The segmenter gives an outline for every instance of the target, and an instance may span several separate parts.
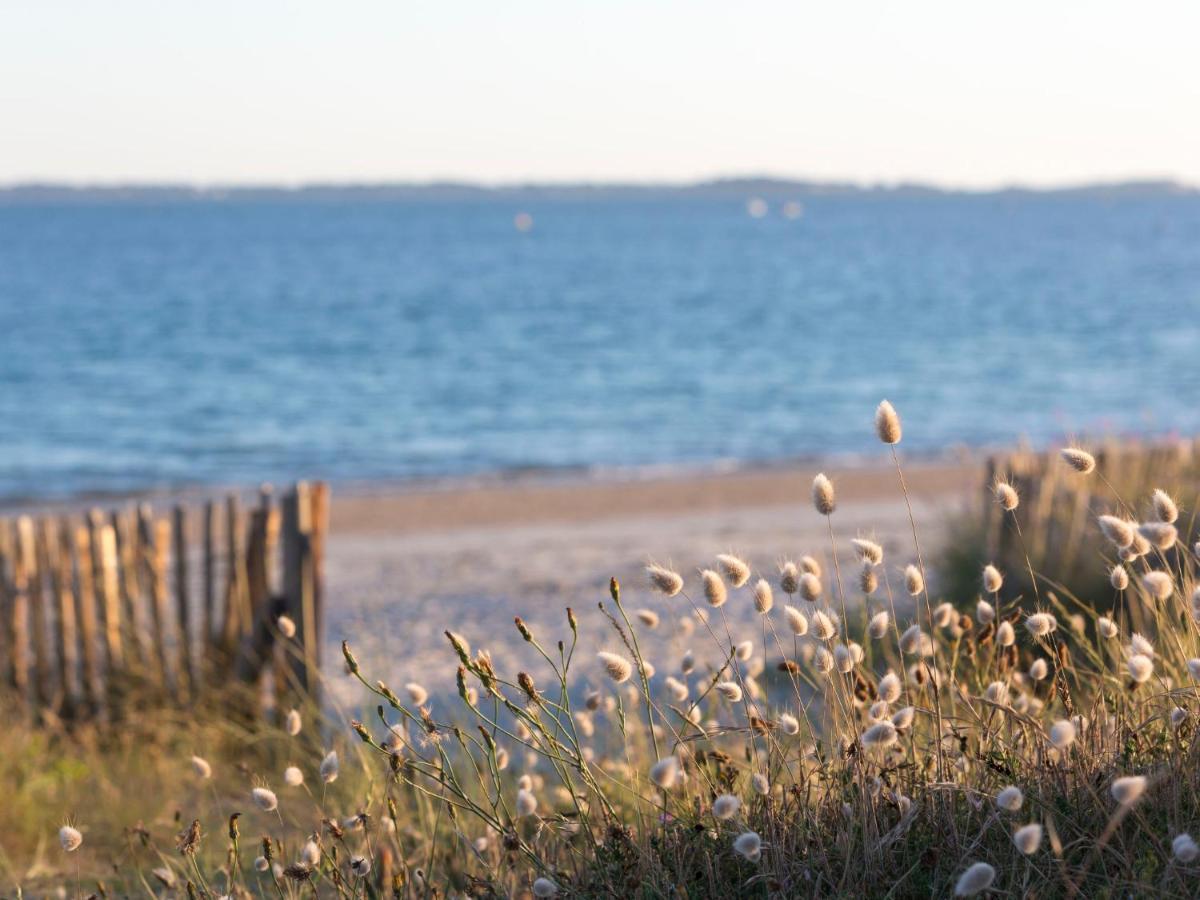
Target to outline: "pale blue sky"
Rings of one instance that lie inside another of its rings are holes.
[[[0,0],[0,183],[36,178],[81,181],[279,182],[398,179],[685,179],[738,172],[879,181],[918,179],[953,185],[1042,184],[1115,177],[1164,176],[1200,183],[1200,2],[820,2],[449,2],[253,2],[149,0]]]

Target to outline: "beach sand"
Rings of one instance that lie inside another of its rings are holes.
[[[777,562],[810,553],[825,562],[827,592],[835,582],[826,520],[813,510],[809,488],[816,469],[815,465],[632,480],[537,482],[333,494],[327,567],[329,651],[336,665],[340,640],[350,639],[367,673],[396,686],[415,679],[436,693],[453,689],[454,657],[442,632],[449,627],[490,652],[500,671],[547,674],[513,627],[513,617],[520,614],[547,649],[570,637],[563,608],[573,606],[581,622],[581,665],[596,668],[590,653],[605,647],[621,650],[619,637],[596,607],[608,598],[608,578],[618,577],[626,610],[649,609],[659,614],[662,625],[643,637],[646,656],[665,670],[671,654],[693,641],[718,654],[711,635],[681,631],[678,619],[695,615],[683,595],[669,600],[648,590],[643,565],[652,560],[675,567],[688,581],[684,592],[703,605],[697,573],[723,551],[739,554],[776,587],[777,609],[787,600],[777,589]],[[898,570],[916,558],[907,512],[894,469],[887,467],[829,468],[837,490],[838,508],[832,520],[850,605],[862,602],[856,586],[858,569],[847,540],[857,535],[871,536],[885,546],[885,572],[898,590]],[[927,557],[940,545],[949,515],[977,498],[983,466],[972,462],[927,462],[904,467],[920,538]],[[718,633],[723,640],[725,624],[735,641],[763,635],[749,597],[752,582],[730,595]]]

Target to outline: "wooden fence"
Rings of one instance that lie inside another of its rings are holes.
[[[1149,497],[1154,488],[1163,488],[1178,498],[1186,510],[1179,524],[1182,539],[1195,540],[1194,499],[1200,492],[1200,438],[1160,442],[1107,440],[1097,445],[1087,445],[1097,458],[1097,472],[1084,477],[1064,464],[1056,451],[1017,450],[988,459],[983,501],[982,550],[988,559],[1002,566],[1013,589],[1029,587],[1024,581],[1028,563],[1042,576],[1047,576],[1081,594],[1107,595],[1107,573],[1099,560],[1112,553],[1100,536],[1094,519],[1104,512],[1149,519]],[[993,491],[997,479],[1009,480],[1018,492],[1021,501],[1015,513],[1005,513],[995,501]]]
[[[300,482],[279,497],[266,487],[250,502],[237,493],[193,507],[182,504],[158,513],[147,503],[106,511],[97,508],[84,515],[26,516],[0,520],[0,703],[46,720],[117,720],[134,704],[197,705],[231,682],[260,687],[246,693],[277,709],[289,692],[319,697],[323,611],[323,565],[329,494],[326,484]]]

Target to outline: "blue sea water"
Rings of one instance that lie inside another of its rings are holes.
[[[407,202],[254,202],[0,206],[0,496],[39,496],[203,483],[249,483],[308,475],[346,482],[510,472],[760,461],[874,450],[870,415],[879,398],[890,397],[906,418],[905,447],[921,451],[1086,433],[1200,431],[1200,199],[997,195],[810,198],[800,219],[749,217],[741,200],[704,198]],[[534,217],[528,234],[512,226],[519,210]]]

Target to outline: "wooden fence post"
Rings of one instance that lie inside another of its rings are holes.
[[[9,631],[10,667],[9,679],[20,704],[26,706],[28,702],[30,668],[28,634],[29,611],[27,589],[27,570],[23,562],[19,541],[10,540],[9,572],[10,594],[8,627]],[[11,526],[6,520],[2,525],[7,531]]]
[[[39,564],[37,530],[34,521],[28,516],[21,516],[18,520],[18,553],[28,600],[30,636],[34,660],[33,694],[38,706],[48,707],[52,700],[50,649],[48,639],[48,624],[42,574]]]
[[[197,679],[194,661],[190,609],[190,591],[188,579],[187,522],[186,510],[180,504],[174,508],[174,578],[179,630],[179,651],[181,678],[185,678],[191,689],[195,692]]]
[[[80,630],[81,652],[83,664],[83,681],[84,695],[89,706],[89,712],[102,716],[105,693],[98,657],[98,629],[94,588],[94,571],[91,532],[88,526],[79,526],[74,533],[77,587],[78,619]]]
[[[76,715],[80,701],[75,593],[73,585],[71,528],[66,520],[55,522],[48,519],[44,524],[48,555],[53,557],[50,565],[54,594],[57,601],[57,614],[55,634],[59,667],[59,677],[64,716]]]

